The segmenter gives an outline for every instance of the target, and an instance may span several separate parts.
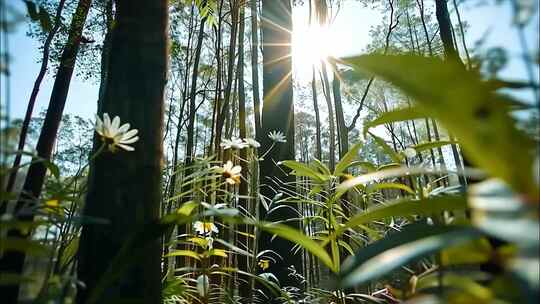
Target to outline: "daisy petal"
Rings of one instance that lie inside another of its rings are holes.
[[[136,136],[131,138],[125,139],[121,139],[119,142],[119,143],[124,144],[131,144],[136,142],[140,139],[138,138],[140,137]]]
[[[138,130],[136,129],[131,129],[133,130],[127,131],[127,132],[123,134],[123,138],[128,139],[138,134]]]
[[[127,151],[134,151],[135,149],[133,147],[126,145],[118,143],[117,146]]]

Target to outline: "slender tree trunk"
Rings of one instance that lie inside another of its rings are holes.
[[[86,201],[83,214],[88,217],[101,218],[109,223],[100,225],[87,223],[83,227],[80,241],[78,267],[78,277],[87,287],[77,293],[77,303],[107,303],[119,300],[161,304],[160,261],[160,240],[143,240],[132,249],[133,261],[113,280],[99,286],[103,291],[99,296],[94,293],[113,260],[129,239],[144,225],[158,221],[161,187],[162,129],[163,125],[164,87],[166,82],[168,37],[167,28],[168,2],[164,0],[117,0],[117,20],[113,34],[108,77],[104,94],[103,112],[118,116],[139,130],[139,141],[133,144],[135,151],[129,152],[121,150],[114,153],[105,151],[97,156],[91,163]],[[102,144],[96,138],[94,152]]]
[[[291,46],[292,16],[292,9],[290,0],[262,1],[263,56],[263,86],[264,94],[262,114],[262,126],[263,134],[273,131],[281,131],[286,135],[287,143],[277,143],[273,149],[263,160],[261,166],[261,183],[272,185],[276,178],[281,181],[276,188],[283,187],[283,182],[291,181],[290,177],[283,174],[281,169],[276,166],[275,162],[288,159],[294,159],[294,116],[292,74]],[[259,241],[259,250],[272,249],[284,258],[273,263],[267,271],[273,273],[280,282],[281,286],[299,286],[299,282],[290,276],[287,268],[292,265],[298,272],[302,273],[302,265],[301,254],[293,254],[290,249],[294,246],[291,242],[278,238],[271,240],[271,235],[263,233]],[[289,208],[282,208],[272,213],[266,220],[275,221],[289,219],[296,216]],[[261,151],[267,151],[273,144],[268,137],[262,135],[261,142]],[[261,193],[267,197],[272,197],[276,194],[269,186],[262,186]],[[260,214],[264,217],[267,211],[260,205]],[[288,222],[288,224],[298,228],[298,223]],[[295,209],[295,205],[290,206]]]
[[[465,39],[465,35],[463,25],[460,14],[458,5],[456,1],[457,0],[452,0],[453,4],[458,20],[462,45],[467,59],[467,66],[469,70],[472,68],[472,64],[469,52],[466,43]]]
[[[336,115],[337,128],[338,132],[339,144],[339,155],[340,159],[347,153],[349,148],[348,135],[348,130],[345,121],[343,110],[341,95],[341,85],[336,65],[334,64],[332,67],[334,75],[332,83],[332,88],[334,100]]]
[[[435,0],[436,14],[437,19],[439,26],[439,32],[441,40],[443,44],[445,55],[449,60],[454,60],[462,64],[463,64],[456,49],[454,45],[454,41],[452,35],[452,25],[448,10],[447,4],[447,0]]]
[[[329,130],[329,169],[333,172],[335,168],[335,137],[336,131],[334,117],[334,112],[330,92],[330,86],[325,62],[321,61],[321,75],[323,86],[323,91],[327,105],[328,112]]]
[[[435,0],[436,8],[436,14],[439,26],[439,31],[440,37],[443,43],[444,50],[447,60],[453,60],[463,65],[458,53],[454,45],[454,41],[452,37],[452,26],[447,6],[447,0]],[[452,144],[451,146],[459,177],[460,184],[463,186],[466,186],[467,182],[463,174],[463,168],[458,149],[456,144]],[[464,157],[465,166],[467,162]]]
[[[51,157],[57,133],[61,120],[77,55],[79,48],[82,32],[91,3],[91,0],[80,0],[71,22],[68,39],[63,49],[59,66],[54,83],[48,108],[40,135],[38,141],[36,149],[38,157],[49,160]],[[19,221],[33,221],[34,215],[28,212],[21,214],[18,213],[26,206],[30,207],[35,206],[43,186],[47,169],[44,163],[40,161],[35,163],[30,166],[27,174],[21,195],[15,206],[14,213]],[[6,252],[0,259],[0,272],[18,274],[22,273],[25,256],[24,252],[16,252]],[[19,285],[1,285],[0,290],[3,300],[7,303],[15,303],[17,299],[19,289]],[[7,235],[14,238],[29,238],[29,233],[22,233],[18,230],[10,230]]]
[[[223,128],[227,114],[229,109],[233,87],[234,73],[234,63],[236,48],[236,43],[238,27],[238,14],[239,6],[238,0],[230,0],[231,22],[231,30],[229,46],[228,52],[227,75],[227,80],[224,94],[225,94],[224,102],[218,110],[218,114],[216,122],[216,143],[215,150],[219,152],[219,144],[221,141],[221,137],[223,132]]]
[[[50,48],[53,39],[61,24],[61,14],[66,0],[60,0],[57,7],[53,28],[51,30],[47,35],[46,39],[43,46],[43,54],[40,69],[35,81],[28,103],[27,110],[22,125],[17,150],[19,152],[23,152],[29,127],[38,93],[43,79],[47,70],[49,60]],[[14,162],[12,167],[13,169],[9,177],[5,192],[12,192],[17,175],[19,169],[17,169],[21,162],[22,154],[18,153],[15,157]]]
[[[251,22],[251,61],[252,83],[253,98],[254,112],[255,134],[255,138],[260,142],[261,134],[261,125],[260,108],[259,77],[258,54],[259,41],[258,34],[258,27],[257,0],[250,0]]]
[[[191,166],[194,153],[194,146],[196,106],[196,98],[198,75],[198,68],[202,49],[202,45],[204,38],[204,26],[206,19],[205,17],[201,22],[199,26],[196,49],[195,50],[195,55],[191,79],[191,84],[189,98],[189,114],[187,132],[187,139],[185,159],[185,163],[186,167]]]
[[[245,11],[243,6],[241,6],[239,16],[239,39],[237,72],[238,78],[238,101],[239,123],[239,134],[240,138],[247,138],[245,99],[244,70],[244,53]],[[243,179],[239,186],[239,205],[244,210],[249,210],[248,201],[246,198],[248,195],[248,181]],[[244,278],[240,281],[239,292],[243,299],[250,299],[251,290],[248,278]],[[244,255],[238,255],[238,263],[237,267],[242,271],[249,272],[248,257]],[[247,248],[249,239],[245,235],[237,234],[238,247]],[[248,167],[245,161],[241,161],[241,165],[243,174],[247,179]],[[247,160],[247,149],[240,149],[240,159]],[[239,225],[238,230],[245,234],[249,233],[248,227],[245,225]]]
[[[222,17],[222,13],[224,0],[220,0],[219,9],[219,13],[218,24],[215,35],[216,37],[216,84],[214,101],[212,117],[212,127],[211,142],[214,142],[210,145],[209,154],[215,153],[219,153],[219,147],[221,139],[217,137],[218,120],[221,107],[222,103],[222,69],[223,71],[222,62],[221,51],[222,45],[222,26],[223,22]]]
[[[313,105],[315,114],[316,134],[316,157],[318,160],[322,160],[321,136],[321,126],[319,109],[318,102],[318,96],[316,84],[316,79],[315,66],[312,66],[312,81],[311,83],[312,87]]]

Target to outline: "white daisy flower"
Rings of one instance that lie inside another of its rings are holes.
[[[225,178],[225,180],[228,184],[233,185],[238,184],[240,183],[241,171],[241,166],[234,166],[234,165],[231,161],[227,161],[227,163],[223,165],[222,169],[221,167],[221,172]]]
[[[417,151],[413,148],[409,147],[404,150],[403,149],[403,153],[406,157],[411,158],[415,157],[417,155]]]
[[[286,138],[284,134],[280,131],[278,131],[274,130],[269,133],[268,136],[272,141],[277,142],[284,143],[286,142]]]
[[[209,236],[213,233],[218,233],[219,231],[216,225],[212,222],[206,222],[196,221],[193,225],[193,226],[195,230],[198,234],[203,235]]]
[[[254,148],[258,148],[260,147],[260,143],[254,139],[250,138],[244,138],[244,143],[248,146]]]
[[[240,139],[238,138],[231,138],[230,140],[225,139],[224,138],[220,146],[224,148],[224,150],[231,149],[242,149],[248,146],[247,145],[247,144]]]
[[[120,118],[117,116],[114,117],[112,121],[107,113],[103,113],[103,120],[101,120],[99,116],[96,115],[96,124],[95,129],[97,133],[101,136],[102,141],[104,141],[108,148],[111,152],[115,152],[117,146],[127,151],[134,151],[135,149],[129,145],[138,141],[140,137],[136,136],[139,130],[135,129],[130,130],[130,124],[128,123],[120,125]]]

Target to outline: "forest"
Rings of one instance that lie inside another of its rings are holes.
[[[426,303],[495,304],[538,303],[540,288],[540,84],[539,5],[537,0],[0,0],[0,303],[86,304],[117,303],[165,304],[258,303],[281,304]]]

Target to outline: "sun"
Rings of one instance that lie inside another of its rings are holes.
[[[312,69],[314,65],[319,69],[321,62],[325,62],[327,57],[338,57],[337,48],[340,42],[339,35],[333,35],[329,28],[316,25],[309,26],[297,27],[293,30],[292,40],[292,50],[293,72],[297,80],[304,83],[312,80]]]

